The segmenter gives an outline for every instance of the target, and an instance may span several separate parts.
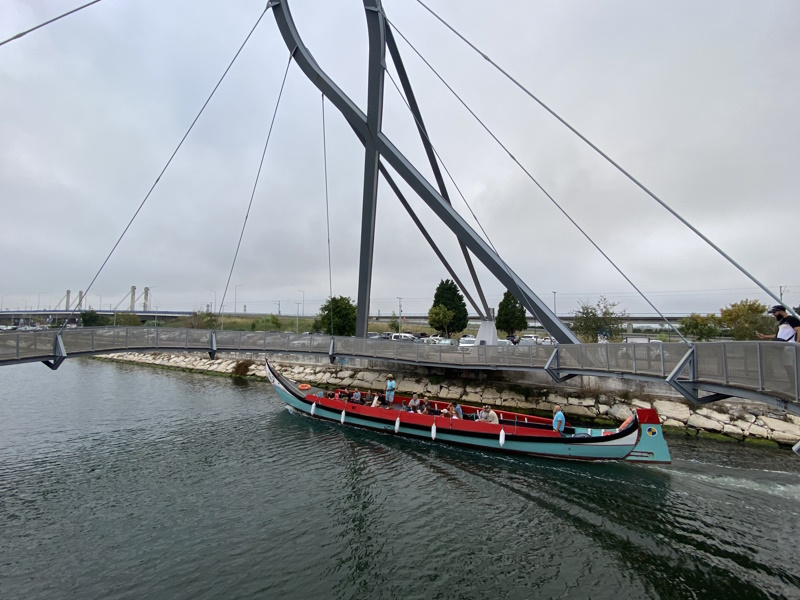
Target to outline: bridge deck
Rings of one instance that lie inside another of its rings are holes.
[[[800,415],[800,400],[798,386],[798,345],[775,342],[731,342],[697,343],[690,347],[680,343],[646,344],[600,344],[455,347],[336,336],[333,340],[333,352],[336,356],[379,360],[433,367],[477,369],[546,371],[557,380],[567,376],[584,375],[659,382],[671,385],[696,403],[731,396],[761,401]],[[330,354],[332,337],[323,335],[302,335],[272,332],[220,331],[189,329],[128,327],[65,329],[61,337],[66,356],[82,356],[116,352],[161,350],[207,352],[213,348],[217,351]],[[57,330],[0,333],[0,365],[57,360],[60,354]],[[699,396],[701,390],[712,394]]]

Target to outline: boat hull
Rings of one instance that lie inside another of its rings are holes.
[[[657,419],[648,414],[650,423],[640,423],[640,418],[623,431],[571,428],[575,433],[570,436],[562,436],[548,428],[531,429],[537,427],[521,420],[495,425],[466,420],[371,407],[344,401],[303,394],[289,381],[282,377],[267,362],[267,374],[277,393],[286,404],[309,416],[342,424],[391,434],[485,450],[554,458],[597,461],[622,460],[665,463],[671,461]]]

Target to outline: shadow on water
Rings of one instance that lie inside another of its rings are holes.
[[[614,463],[581,463],[502,455],[401,438],[370,431],[349,429],[286,412],[285,416],[305,422],[337,438],[344,438],[346,448],[339,458],[345,473],[335,519],[343,544],[329,573],[341,576],[333,591],[336,598],[364,596],[410,597],[408,589],[401,589],[380,565],[392,564],[402,571],[394,556],[399,550],[386,539],[409,534],[409,522],[400,531],[388,529],[387,505],[379,487],[382,477],[369,474],[389,454],[392,476],[401,480],[420,471],[427,482],[430,506],[424,510],[436,514],[431,527],[441,529],[452,510],[436,504],[458,498],[457,513],[471,504],[463,499],[478,497],[479,510],[489,510],[483,517],[496,524],[493,533],[501,529],[506,541],[536,554],[544,544],[551,546],[545,553],[552,562],[564,560],[582,545],[601,548],[610,570],[594,579],[576,573],[574,582],[564,581],[563,567],[557,566],[555,575],[543,576],[516,563],[517,574],[526,590],[548,595],[558,595],[553,586],[557,581],[570,595],[591,591],[593,597],[616,597],[614,590],[599,588],[603,580],[631,586],[636,581],[642,590],[632,596],[670,598],[790,598],[800,590],[800,579],[793,568],[792,551],[784,538],[786,525],[746,506],[755,499],[731,489],[712,489],[690,478],[681,469]],[[485,567],[462,557],[459,585],[452,589],[453,597],[480,597],[476,594],[457,592],[473,579],[472,569]],[[790,518],[790,530],[798,531],[797,511]],[[512,586],[498,597],[517,597]],[[477,578],[475,590],[485,589],[485,581]],[[488,554],[473,549],[480,563]],[[405,509],[387,504],[402,516]],[[554,536],[547,528],[560,532]]]

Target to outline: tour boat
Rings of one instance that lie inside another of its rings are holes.
[[[501,423],[492,424],[475,420],[478,408],[470,406],[462,406],[465,419],[459,419],[441,415],[421,414],[402,410],[403,397],[396,395],[391,407],[374,407],[314,393],[307,384],[299,384],[283,376],[266,359],[266,372],[269,380],[282,400],[295,409],[316,418],[392,434],[479,449],[553,458],[595,461],[623,461],[646,463],[670,463],[670,456],[657,412],[653,409],[636,408],[632,417],[617,429],[566,426],[562,434],[552,429],[552,419],[510,412],[501,409],[495,410]],[[447,407],[448,402],[430,402],[437,410]]]

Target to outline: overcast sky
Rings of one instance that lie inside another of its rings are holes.
[[[800,275],[797,268],[800,176],[800,3],[793,1],[530,1],[428,0],[428,5],[776,293],[784,285],[786,303],[800,304]],[[85,290],[265,5],[264,0],[106,0],[0,48],[0,208],[2,212],[0,287],[3,308],[54,306],[68,290]],[[537,180],[660,309],[666,313],[711,312],[746,297],[774,303],[750,281],[474,53],[413,0],[383,0],[386,16],[444,77]],[[133,286],[151,288],[154,306],[190,311],[222,298],[288,54],[272,15],[268,13],[88,295],[90,305],[117,305]],[[397,35],[433,144],[498,252],[543,300],[563,315],[603,294],[634,315],[653,311],[546,198]],[[314,313],[329,293],[320,93],[292,64],[225,306],[257,312]],[[380,182],[371,312],[397,311],[400,296],[406,313],[427,313],[438,281],[448,275],[385,183]],[[364,150],[336,110],[327,105],[327,126],[333,294],[356,298]],[[359,106],[365,107],[368,44],[363,4],[357,0],[290,0],[300,34],[322,67]],[[408,110],[387,77],[383,130],[426,176],[430,174]],[[4,0],[0,5],[0,41],[83,2]],[[455,238],[416,197],[409,199],[465,282],[468,276]],[[489,302],[496,307],[505,289],[480,266],[479,271]],[[476,225],[451,182],[447,182],[457,210]]]

